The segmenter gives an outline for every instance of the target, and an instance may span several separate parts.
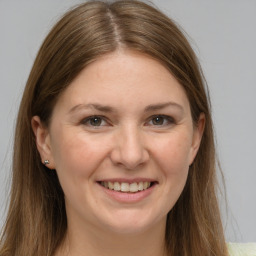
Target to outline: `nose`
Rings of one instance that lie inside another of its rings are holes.
[[[112,162],[116,165],[122,165],[125,169],[132,170],[139,166],[143,165],[144,164],[148,161],[149,157],[149,153],[144,144],[143,141],[142,131],[139,130],[139,128],[126,127],[125,129],[121,129],[118,133],[113,144],[114,146],[111,152],[110,157]]]

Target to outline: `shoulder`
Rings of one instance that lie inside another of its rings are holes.
[[[256,243],[228,243],[227,246],[228,246],[229,254],[231,256],[256,256]]]

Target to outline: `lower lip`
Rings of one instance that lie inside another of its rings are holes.
[[[126,203],[135,203],[141,201],[150,195],[154,189],[155,188],[155,184],[152,185],[152,186],[145,190],[140,191],[133,193],[120,192],[118,191],[108,189],[98,184],[108,196],[114,199],[119,202]]]

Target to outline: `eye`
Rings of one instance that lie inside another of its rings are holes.
[[[83,119],[81,123],[84,125],[92,127],[97,127],[106,126],[107,124],[107,123],[104,119],[103,117],[99,116],[91,116],[89,117],[85,118],[87,119]]]
[[[170,125],[174,123],[174,119],[172,117],[164,115],[156,115],[152,117],[151,118],[148,123],[147,125],[154,126],[165,126]]]

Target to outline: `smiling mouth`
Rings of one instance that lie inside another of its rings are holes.
[[[151,187],[155,184],[155,182],[151,182],[145,181],[129,183],[125,182],[114,182],[106,181],[103,181],[99,182],[100,185],[110,190],[113,190],[119,192],[130,193],[134,193],[146,190]]]

